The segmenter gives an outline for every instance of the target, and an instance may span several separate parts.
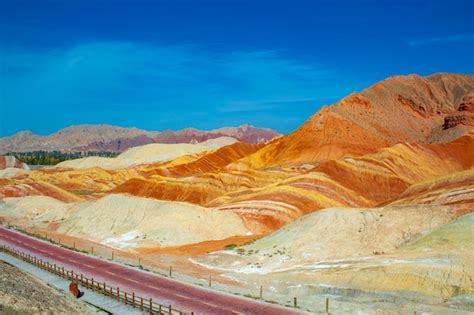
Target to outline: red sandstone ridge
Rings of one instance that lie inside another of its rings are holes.
[[[474,126],[474,93],[471,93],[465,96],[464,96],[458,108],[458,112],[453,115],[447,116],[445,118],[443,126],[444,129],[447,129],[455,127],[461,124],[468,126]]]
[[[473,127],[467,115],[472,109],[472,103],[474,88],[474,75],[468,75],[439,73],[424,77],[413,75],[391,77],[376,84],[359,93],[352,94],[330,107],[324,107],[293,133],[275,140],[260,150],[238,162],[251,167],[266,167],[289,164],[310,163],[318,163],[344,156],[360,156],[400,142],[419,143],[419,144],[445,142],[455,139],[469,132]],[[462,118],[448,118],[453,116]]]
[[[227,179],[219,179],[219,173],[227,165],[245,156],[254,152],[264,145],[237,142],[201,156],[188,162],[175,165],[176,161],[171,162],[171,166],[167,166],[166,163],[156,163],[143,166],[139,168],[139,172],[145,178],[132,178],[111,190],[110,193],[122,193],[165,200],[180,201],[185,201],[204,205],[211,200],[222,195],[228,190],[230,190],[232,185],[230,183],[226,183],[232,175],[226,174]],[[240,182],[244,185],[243,175],[238,175]]]
[[[160,167],[160,165],[151,164],[144,167],[141,171],[142,174],[147,176],[152,175],[179,176],[188,176],[194,174],[206,173],[219,171],[229,164],[254,152],[263,147],[263,144],[253,144],[241,142],[236,142],[236,143],[220,148],[197,159],[188,163],[185,163],[169,167]]]

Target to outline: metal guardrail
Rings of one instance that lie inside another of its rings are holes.
[[[150,314],[165,315],[185,315],[186,313],[173,308],[172,305],[163,305],[152,300],[152,298],[145,298],[138,296],[133,292],[128,292],[117,287],[115,288],[108,286],[105,282],[101,283],[96,281],[92,278],[87,277],[82,274],[75,273],[73,270],[67,270],[63,267],[61,267],[38,258],[34,256],[5,245],[2,245],[0,250],[12,256],[20,259],[44,270],[81,285],[86,288],[114,299],[125,304],[139,309],[144,312],[149,312]],[[194,315],[192,311],[190,314]]]

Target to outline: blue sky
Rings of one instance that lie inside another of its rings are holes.
[[[273,128],[285,133],[294,130],[323,105],[332,103],[353,91],[358,91],[391,75],[415,73],[425,76],[434,72],[474,73],[474,1],[324,1],[183,1],[87,1],[0,1],[0,137],[27,129],[43,135],[73,124],[94,124],[103,123],[154,130],[177,129],[188,127],[207,129],[246,123]]]

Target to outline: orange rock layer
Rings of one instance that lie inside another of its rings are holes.
[[[452,128],[443,128],[445,117],[459,114],[459,109],[469,108],[474,87],[474,75],[436,74],[426,77],[422,77],[415,75],[391,77],[372,86],[360,93],[353,93],[331,107],[325,107],[314,115],[295,132],[275,140],[260,150],[239,162],[253,168],[269,167],[287,164],[310,163],[318,163],[346,156],[360,156],[400,142],[423,143],[448,142],[472,130],[472,126],[461,124]]]
[[[152,164],[117,170],[94,168],[84,170],[54,169],[36,170],[0,181],[0,197],[42,194],[66,201],[97,198],[105,194],[120,193],[171,201],[182,201],[233,212],[242,217],[249,228],[256,233],[268,233],[308,213],[329,207],[371,207],[399,202],[404,204],[427,203],[446,199],[446,203],[465,208],[472,198],[472,169],[474,165],[474,128],[465,122],[444,128],[446,116],[471,114],[474,86],[474,76],[439,74],[423,78],[418,76],[394,77],[383,81],[358,94],[352,94],[331,107],[326,107],[312,117],[295,132],[264,145],[237,143],[209,152],[185,156],[169,162]]]

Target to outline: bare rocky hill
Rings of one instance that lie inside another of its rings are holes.
[[[162,132],[154,131],[148,131],[135,128],[125,128],[108,125],[78,125],[68,127],[46,136],[36,135],[29,131],[23,131],[9,137],[0,138],[0,154],[9,152],[48,151],[60,150],[65,151],[92,152],[102,151],[113,152],[122,152],[132,147],[153,143],[181,143],[200,142],[225,136],[233,137],[243,142],[254,143],[264,143],[281,135],[274,130],[266,128],[259,128],[248,125],[244,125],[237,127],[227,127],[208,131],[204,131],[192,128],[183,129],[178,131],[167,130]]]
[[[331,106],[323,108],[312,116],[297,131],[278,139],[246,158],[244,162],[253,167],[263,167],[303,163],[318,163],[344,156],[360,156],[400,142],[419,143],[417,144],[448,142],[465,134],[474,128],[472,116],[474,84],[474,75],[439,73],[424,77],[416,75],[394,76],[379,82],[359,93],[353,93]]]

